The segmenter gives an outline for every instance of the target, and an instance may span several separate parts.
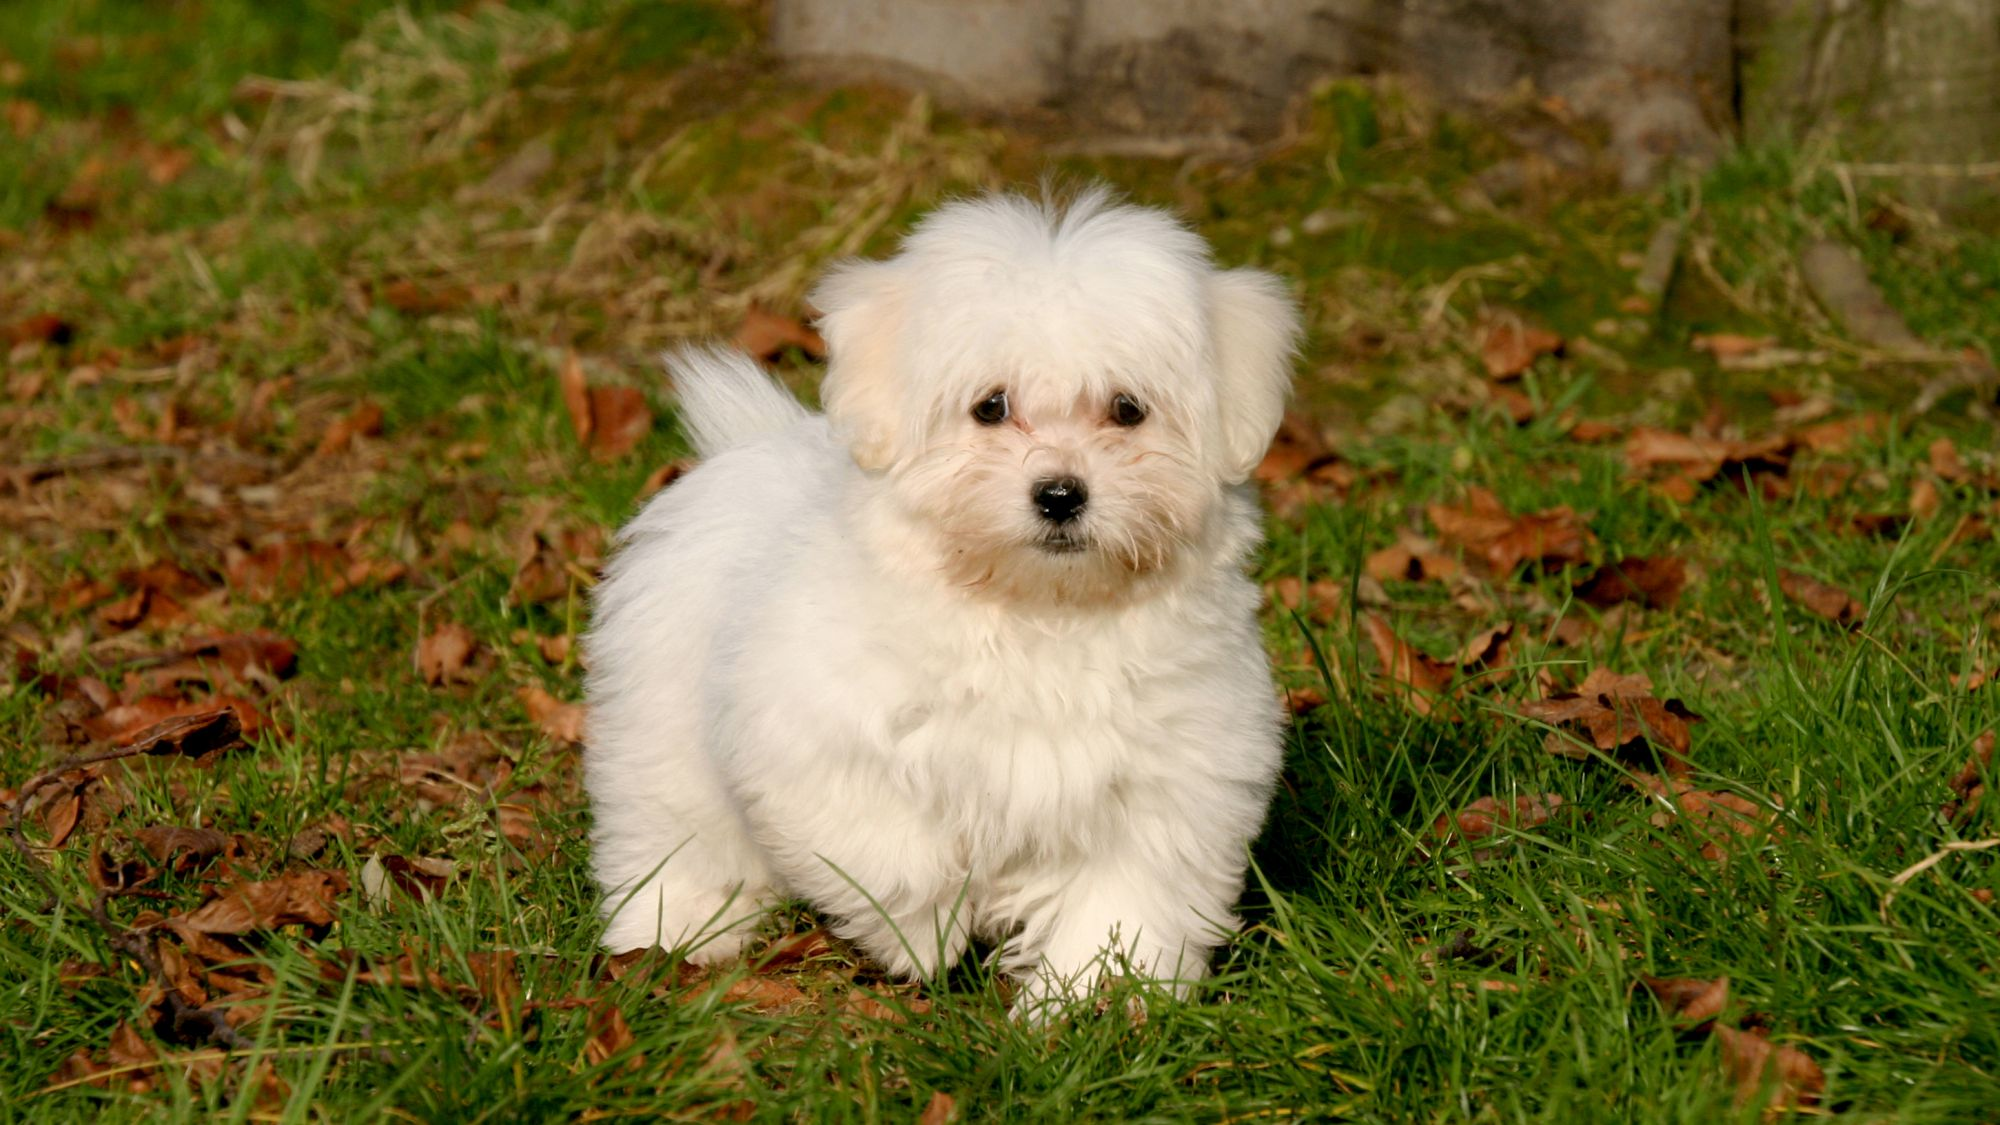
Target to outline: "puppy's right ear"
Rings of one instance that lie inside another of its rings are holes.
[[[860,261],[843,264],[830,273],[813,292],[809,300],[821,311],[819,327],[826,340],[829,360],[820,398],[835,432],[847,442],[853,459],[864,470],[879,471],[893,463],[903,445],[906,409],[897,392],[895,345],[905,310],[900,274],[893,262]]]

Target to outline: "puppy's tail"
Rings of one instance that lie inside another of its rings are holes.
[[[807,418],[807,412],[788,391],[773,381],[746,354],[714,347],[691,347],[668,353],[664,358],[676,388],[683,423],[700,457],[707,458]]]

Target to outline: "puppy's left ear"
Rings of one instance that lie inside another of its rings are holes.
[[[1261,461],[1280,424],[1292,386],[1292,366],[1300,333],[1300,314],[1282,280],[1271,274],[1251,268],[1212,273],[1208,282],[1211,328],[1218,382],[1218,410],[1221,426],[1220,462],[1225,478],[1233,483],[1247,479]]]

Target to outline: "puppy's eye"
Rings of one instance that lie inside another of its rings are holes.
[[[1122,427],[1134,427],[1142,423],[1147,417],[1147,410],[1129,395],[1119,394],[1113,399],[1109,415],[1112,422]]]
[[[982,425],[990,426],[997,425],[1005,421],[1009,415],[1009,406],[1006,391],[996,391],[973,406],[971,414]]]

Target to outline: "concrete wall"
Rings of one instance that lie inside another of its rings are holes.
[[[1047,106],[1063,109],[1087,131],[1179,138],[1267,136],[1279,127],[1289,100],[1320,76],[1389,73],[1417,76],[1447,98],[1481,99],[1530,86],[1606,123],[1614,157],[1628,185],[1642,185],[1674,158],[1704,159],[1734,135],[1794,137],[1831,129],[1862,160],[1959,162],[2000,158],[2000,0],[772,0],[774,46],[791,60],[846,75],[875,75],[922,84],[955,101],[996,109]]]

